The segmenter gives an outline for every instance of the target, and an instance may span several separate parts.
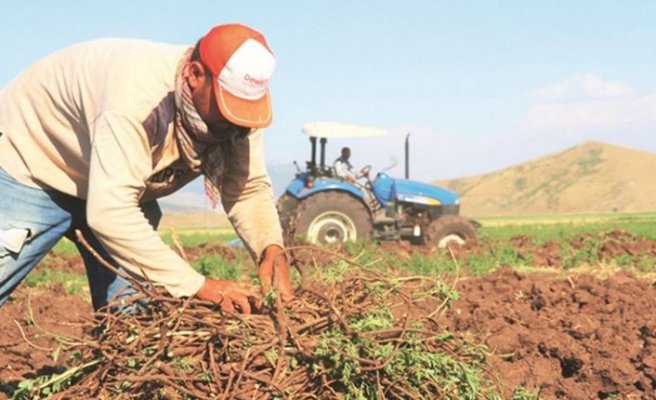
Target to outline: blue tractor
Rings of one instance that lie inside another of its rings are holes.
[[[360,174],[364,179],[364,183],[349,183],[337,176],[332,164],[328,165],[325,160],[327,139],[378,136],[386,134],[385,130],[327,122],[317,122],[303,125],[303,133],[309,136],[311,144],[311,160],[307,162],[305,171],[301,171],[297,164],[296,176],[279,199],[277,207],[285,236],[302,238],[314,244],[325,245],[341,242],[361,240],[408,240],[412,243],[445,247],[451,244],[463,244],[476,239],[479,223],[459,215],[459,195],[438,186],[408,180],[408,141],[406,137],[406,179],[394,179],[385,172],[393,165],[378,173],[373,180],[369,177],[370,166],[363,167]],[[317,161],[317,143],[320,147],[320,159]]]

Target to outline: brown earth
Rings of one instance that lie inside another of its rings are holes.
[[[439,320],[449,329],[459,333],[470,332],[490,347],[489,369],[507,389],[506,398],[512,389],[521,384],[528,389],[539,387],[544,399],[604,399],[609,398],[656,399],[656,347],[656,315],[650,313],[656,305],[656,288],[648,281],[622,271],[603,279],[590,275],[563,275],[563,270],[548,269],[557,272],[523,274],[506,267],[486,276],[460,279],[456,287],[461,296]],[[53,357],[59,345],[58,337],[84,338],[83,322],[91,317],[91,308],[85,294],[68,296],[60,285],[48,290],[37,290],[22,286],[0,311],[0,397],[22,380],[61,369],[72,351],[63,351],[55,361]],[[599,251],[609,257],[644,253],[656,255],[656,241],[637,238],[622,232],[615,232],[600,237]],[[512,240],[516,249],[532,254],[544,253],[542,265],[559,267],[553,243],[535,244],[529,238],[519,237]],[[413,251],[432,253],[434,249],[410,247],[404,244],[383,244],[381,248],[393,252],[398,258],[409,257]],[[57,256],[49,266],[69,270],[84,271],[77,257]],[[192,259],[207,251],[217,252],[230,260],[235,256],[234,250],[209,246],[203,250],[186,249]],[[457,250],[458,259],[483,250],[490,244],[483,243]],[[573,246],[591,238],[584,235],[570,240]]]
[[[611,398],[656,399],[656,315],[652,313],[656,305],[656,289],[654,285],[623,271],[604,280],[590,275],[582,275],[557,278],[552,274],[522,274],[505,268],[484,277],[465,279],[456,286],[462,299],[452,304],[445,321],[451,330],[458,332],[469,331],[485,341],[495,356],[490,358],[491,367],[496,370],[508,389],[524,384],[526,388],[539,387],[541,396],[547,399],[602,399]]]
[[[92,307],[84,295],[67,295],[60,283],[50,290],[39,290],[22,287],[18,289],[0,311],[0,399],[6,398],[2,393],[24,379],[33,378],[39,375],[56,373],[64,369],[65,361],[73,351],[63,351],[57,356],[62,338],[83,338],[90,332],[84,332],[82,328],[84,321],[91,318]]]

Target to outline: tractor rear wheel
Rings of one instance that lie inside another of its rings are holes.
[[[297,208],[296,221],[294,232],[295,236],[304,238],[313,244],[326,245],[349,241],[367,240],[372,237],[373,226],[369,212],[363,203],[355,198],[345,193],[335,192],[322,192],[314,195],[300,202]]]
[[[475,241],[477,236],[477,229],[469,220],[463,217],[454,215],[446,215],[438,218],[432,221],[428,226],[422,237],[423,244],[430,245],[436,245],[441,248],[445,248],[451,245],[461,245]]]

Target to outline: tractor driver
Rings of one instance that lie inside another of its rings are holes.
[[[341,150],[341,156],[337,158],[334,162],[333,166],[335,170],[337,177],[341,178],[347,182],[355,184],[359,186],[357,179],[361,178],[368,175],[368,169],[364,169],[358,173],[356,172],[354,168],[349,161],[351,155],[351,151],[349,147],[343,147]]]

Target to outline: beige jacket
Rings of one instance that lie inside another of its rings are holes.
[[[20,182],[30,186],[62,192],[87,201],[87,219],[89,225],[108,252],[127,270],[139,276],[141,268],[152,281],[161,284],[174,296],[192,296],[202,285],[205,279],[162,242],[140,211],[140,203],[170,194],[197,177],[182,161],[174,136],[174,84],[177,67],[187,47],[124,39],[105,39],[80,44],[48,56],[29,68],[0,92],[0,167]],[[236,140],[233,156],[227,156],[222,198],[222,203],[232,224],[255,258],[270,244],[283,245],[269,177],[266,172],[262,131],[254,131],[245,138]]]

